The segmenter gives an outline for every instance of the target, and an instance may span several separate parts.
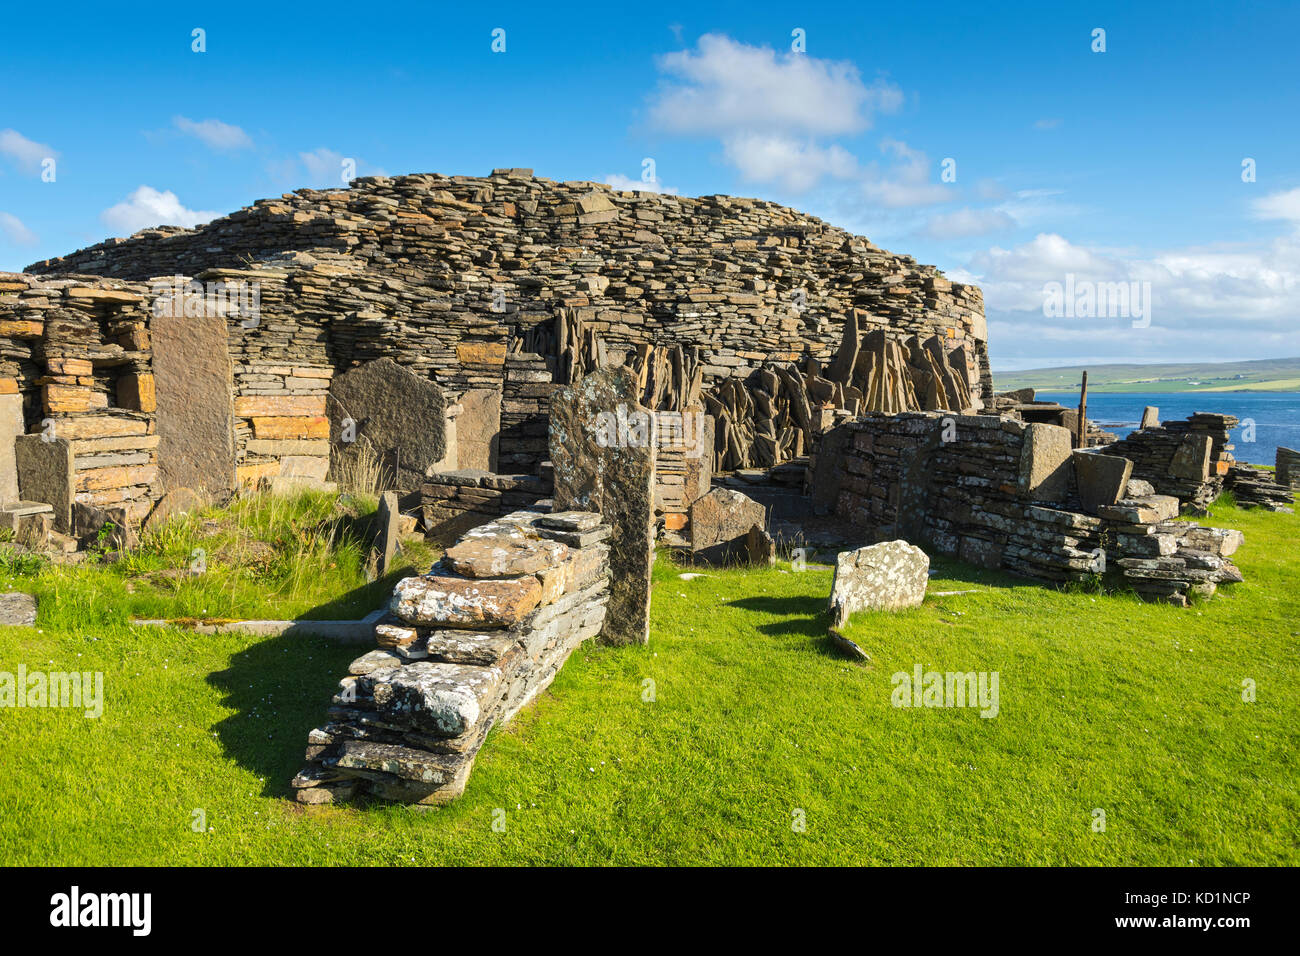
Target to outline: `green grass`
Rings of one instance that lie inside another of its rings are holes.
[[[689,582],[662,556],[657,566],[648,648],[584,647],[574,654],[546,695],[486,742],[464,797],[450,807],[428,810],[391,806],[301,808],[288,799],[306,738],[355,650],[312,641],[130,628],[124,622],[138,596],[110,586],[119,566],[86,569],[59,586],[44,570],[35,581],[45,598],[37,630],[0,629],[0,668],[103,670],[108,704],[95,721],[66,710],[0,710],[0,863],[19,864],[867,864],[1296,864],[1300,791],[1297,755],[1297,517],[1218,506],[1211,523],[1243,529],[1247,543],[1237,557],[1247,581],[1189,609],[1140,604],[1133,596],[1060,592],[954,563],[940,563],[931,590],[976,589],[905,612],[856,616],[848,631],[872,656],[867,666],[840,659],[825,637],[829,570],[712,571]],[[983,720],[974,709],[894,709],[890,676],[918,664],[933,670],[999,671],[1000,715]],[[328,604],[336,586],[356,591],[361,578],[321,581],[316,606]],[[233,587],[226,617],[245,599],[286,605]],[[1257,702],[1241,701],[1243,678],[1258,682]],[[1106,810],[1106,831],[1092,832],[1093,808]],[[210,830],[193,832],[193,811],[202,809]],[[505,833],[492,829],[496,809],[505,809]],[[797,810],[807,822],[803,833],[791,827]],[[90,605],[62,590],[91,592]],[[290,602],[311,603],[305,586]]]

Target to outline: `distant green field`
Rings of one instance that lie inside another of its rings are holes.
[[[1085,367],[1089,376],[1089,390],[1099,392],[1202,392],[1255,391],[1300,391],[1300,357],[1242,362],[1143,365],[1129,364],[1060,367],[1013,371],[994,371],[995,386],[999,392],[1025,388],[1067,390],[1078,387]]]

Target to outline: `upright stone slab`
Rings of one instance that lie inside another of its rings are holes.
[[[1143,411],[1139,426],[1139,430],[1159,427],[1160,423],[1159,416],[1159,409],[1155,406],[1146,406]]]
[[[1019,471],[1019,491],[1022,497],[1034,502],[1060,502],[1068,493],[1072,447],[1072,434],[1064,427],[1041,423],[1031,423],[1025,429]]]
[[[1132,462],[1126,458],[1076,450],[1073,454],[1074,465],[1079,496],[1084,510],[1094,515],[1099,507],[1114,504],[1125,497],[1133,466]]]
[[[156,410],[158,476],[162,491],[190,488],[219,497],[236,486],[232,368],[225,315],[186,315],[179,301],[164,298],[155,311],[150,324]]]
[[[648,643],[650,588],[654,534],[655,431],[653,413],[638,404],[639,391],[634,374],[627,368],[607,368],[591,373],[575,385],[558,388],[551,400],[549,447],[554,470],[554,511],[597,511],[612,528],[610,543],[611,595],[601,640],[613,644]]]
[[[1280,484],[1296,489],[1300,489],[1300,452],[1280,445],[1276,450],[1275,463],[1275,480]]]
[[[375,519],[376,527],[375,543],[377,576],[382,577],[387,574],[396,552],[399,530],[400,510],[397,492],[385,491],[380,497]]]
[[[327,402],[331,443],[331,471],[336,474],[346,459],[368,448],[383,466],[390,486],[402,490],[418,489],[429,468],[443,459],[447,452],[446,425],[447,403],[442,389],[433,381],[420,377],[385,356],[352,369],[332,379]]]
[[[757,526],[762,533],[766,527],[766,510],[762,504],[733,489],[718,487],[692,503],[689,510],[691,549],[695,558],[711,564],[748,563],[749,555],[748,533]]]
[[[22,396],[18,394],[0,394],[0,505],[8,504],[18,500],[19,494],[15,442],[25,431]]]
[[[458,453],[454,467],[483,469],[492,472],[496,471],[499,438],[501,425],[501,405],[502,393],[500,389],[472,389],[465,392],[460,399],[462,410],[457,421]]]
[[[923,601],[928,581],[929,558],[921,549],[902,540],[895,540],[839,553],[829,603],[833,628],[841,628],[852,613],[864,610],[895,610],[919,605]]]
[[[66,534],[71,533],[74,492],[74,458],[70,442],[63,438],[50,439],[44,434],[19,436],[15,441],[15,454],[20,496],[25,500],[50,504],[54,510],[54,530]]]
[[[1205,481],[1209,475],[1212,447],[1212,438],[1207,434],[1188,434],[1182,439],[1171,460],[1169,467],[1170,477],[1189,479],[1196,481]]]

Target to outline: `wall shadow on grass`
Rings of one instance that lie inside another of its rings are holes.
[[[290,781],[304,764],[308,732],[326,721],[331,699],[351,660],[374,648],[373,642],[345,644],[319,638],[283,636],[261,639],[231,656],[228,668],[209,674],[206,681],[225,695],[222,702],[236,712],[212,727],[228,756],[263,780],[262,796],[291,797]],[[396,581],[410,572],[402,571],[342,595],[299,618],[331,619],[329,610],[363,600],[379,585],[378,594],[390,594]]]

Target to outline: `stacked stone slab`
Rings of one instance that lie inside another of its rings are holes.
[[[475,469],[461,469],[433,473],[427,476],[421,487],[422,514],[426,536],[437,543],[452,540],[470,528],[510,512],[548,506],[552,488],[549,469],[541,475],[503,475]]]
[[[73,504],[116,509],[136,522],[148,512],[158,496],[156,402],[149,331],[150,315],[146,290],[137,284],[74,275],[46,281],[29,276],[0,273],[0,395],[22,396],[5,428],[10,442],[18,435],[14,461],[21,497],[52,505],[57,530],[69,532]]]
[[[375,627],[378,648],[353,661],[332,702],[326,722],[309,732],[305,767],[293,780],[297,801],[308,804],[331,803],[365,792],[385,800],[421,804],[446,803],[461,794],[488,730],[512,717],[550,683],[572,650],[602,631],[609,594],[609,529],[597,514],[515,512],[475,529],[450,548],[428,574],[403,579],[395,589],[388,616]]]
[[[1294,503],[1293,485],[1274,481],[1274,475],[1265,469],[1234,461],[1229,467],[1225,482],[1225,488],[1231,491],[1237,504],[1244,507],[1261,507],[1269,511],[1290,512]]]
[[[1120,441],[1105,447],[1105,454],[1125,457],[1133,462],[1133,477],[1150,482],[1158,493],[1178,498],[1187,512],[1202,512],[1224,489],[1226,476],[1233,459],[1229,431],[1239,423],[1234,416],[1205,413],[1197,413],[1182,421],[1167,421],[1156,427],[1139,429]]]
[[[1143,598],[1186,606],[1190,594],[1208,597],[1214,594],[1218,584],[1242,581],[1241,573],[1229,559],[1243,541],[1240,531],[1202,527],[1188,522],[1173,521],[1179,510],[1178,498],[1149,494],[1122,499],[1115,504],[1099,507],[1098,512],[1106,520],[1105,541],[1125,581]]]
[[[1009,417],[907,413],[893,416],[871,415],[836,426],[823,441],[836,454],[817,457],[813,479],[813,496],[875,540],[904,539],[983,567],[998,568],[1026,577],[1057,583],[1086,580],[1117,568],[1142,595],[1184,604],[1192,586],[1241,579],[1238,571],[1226,561],[1212,567],[1195,553],[1199,548],[1181,538],[1145,540],[1170,531],[1160,526],[1178,514],[1177,498],[1156,495],[1150,484],[1123,478],[1113,487],[1114,504],[1097,504],[1089,514],[1079,498],[1080,480],[1068,430],[1056,425],[1025,423]],[[1173,560],[1148,564],[1155,557]]]

